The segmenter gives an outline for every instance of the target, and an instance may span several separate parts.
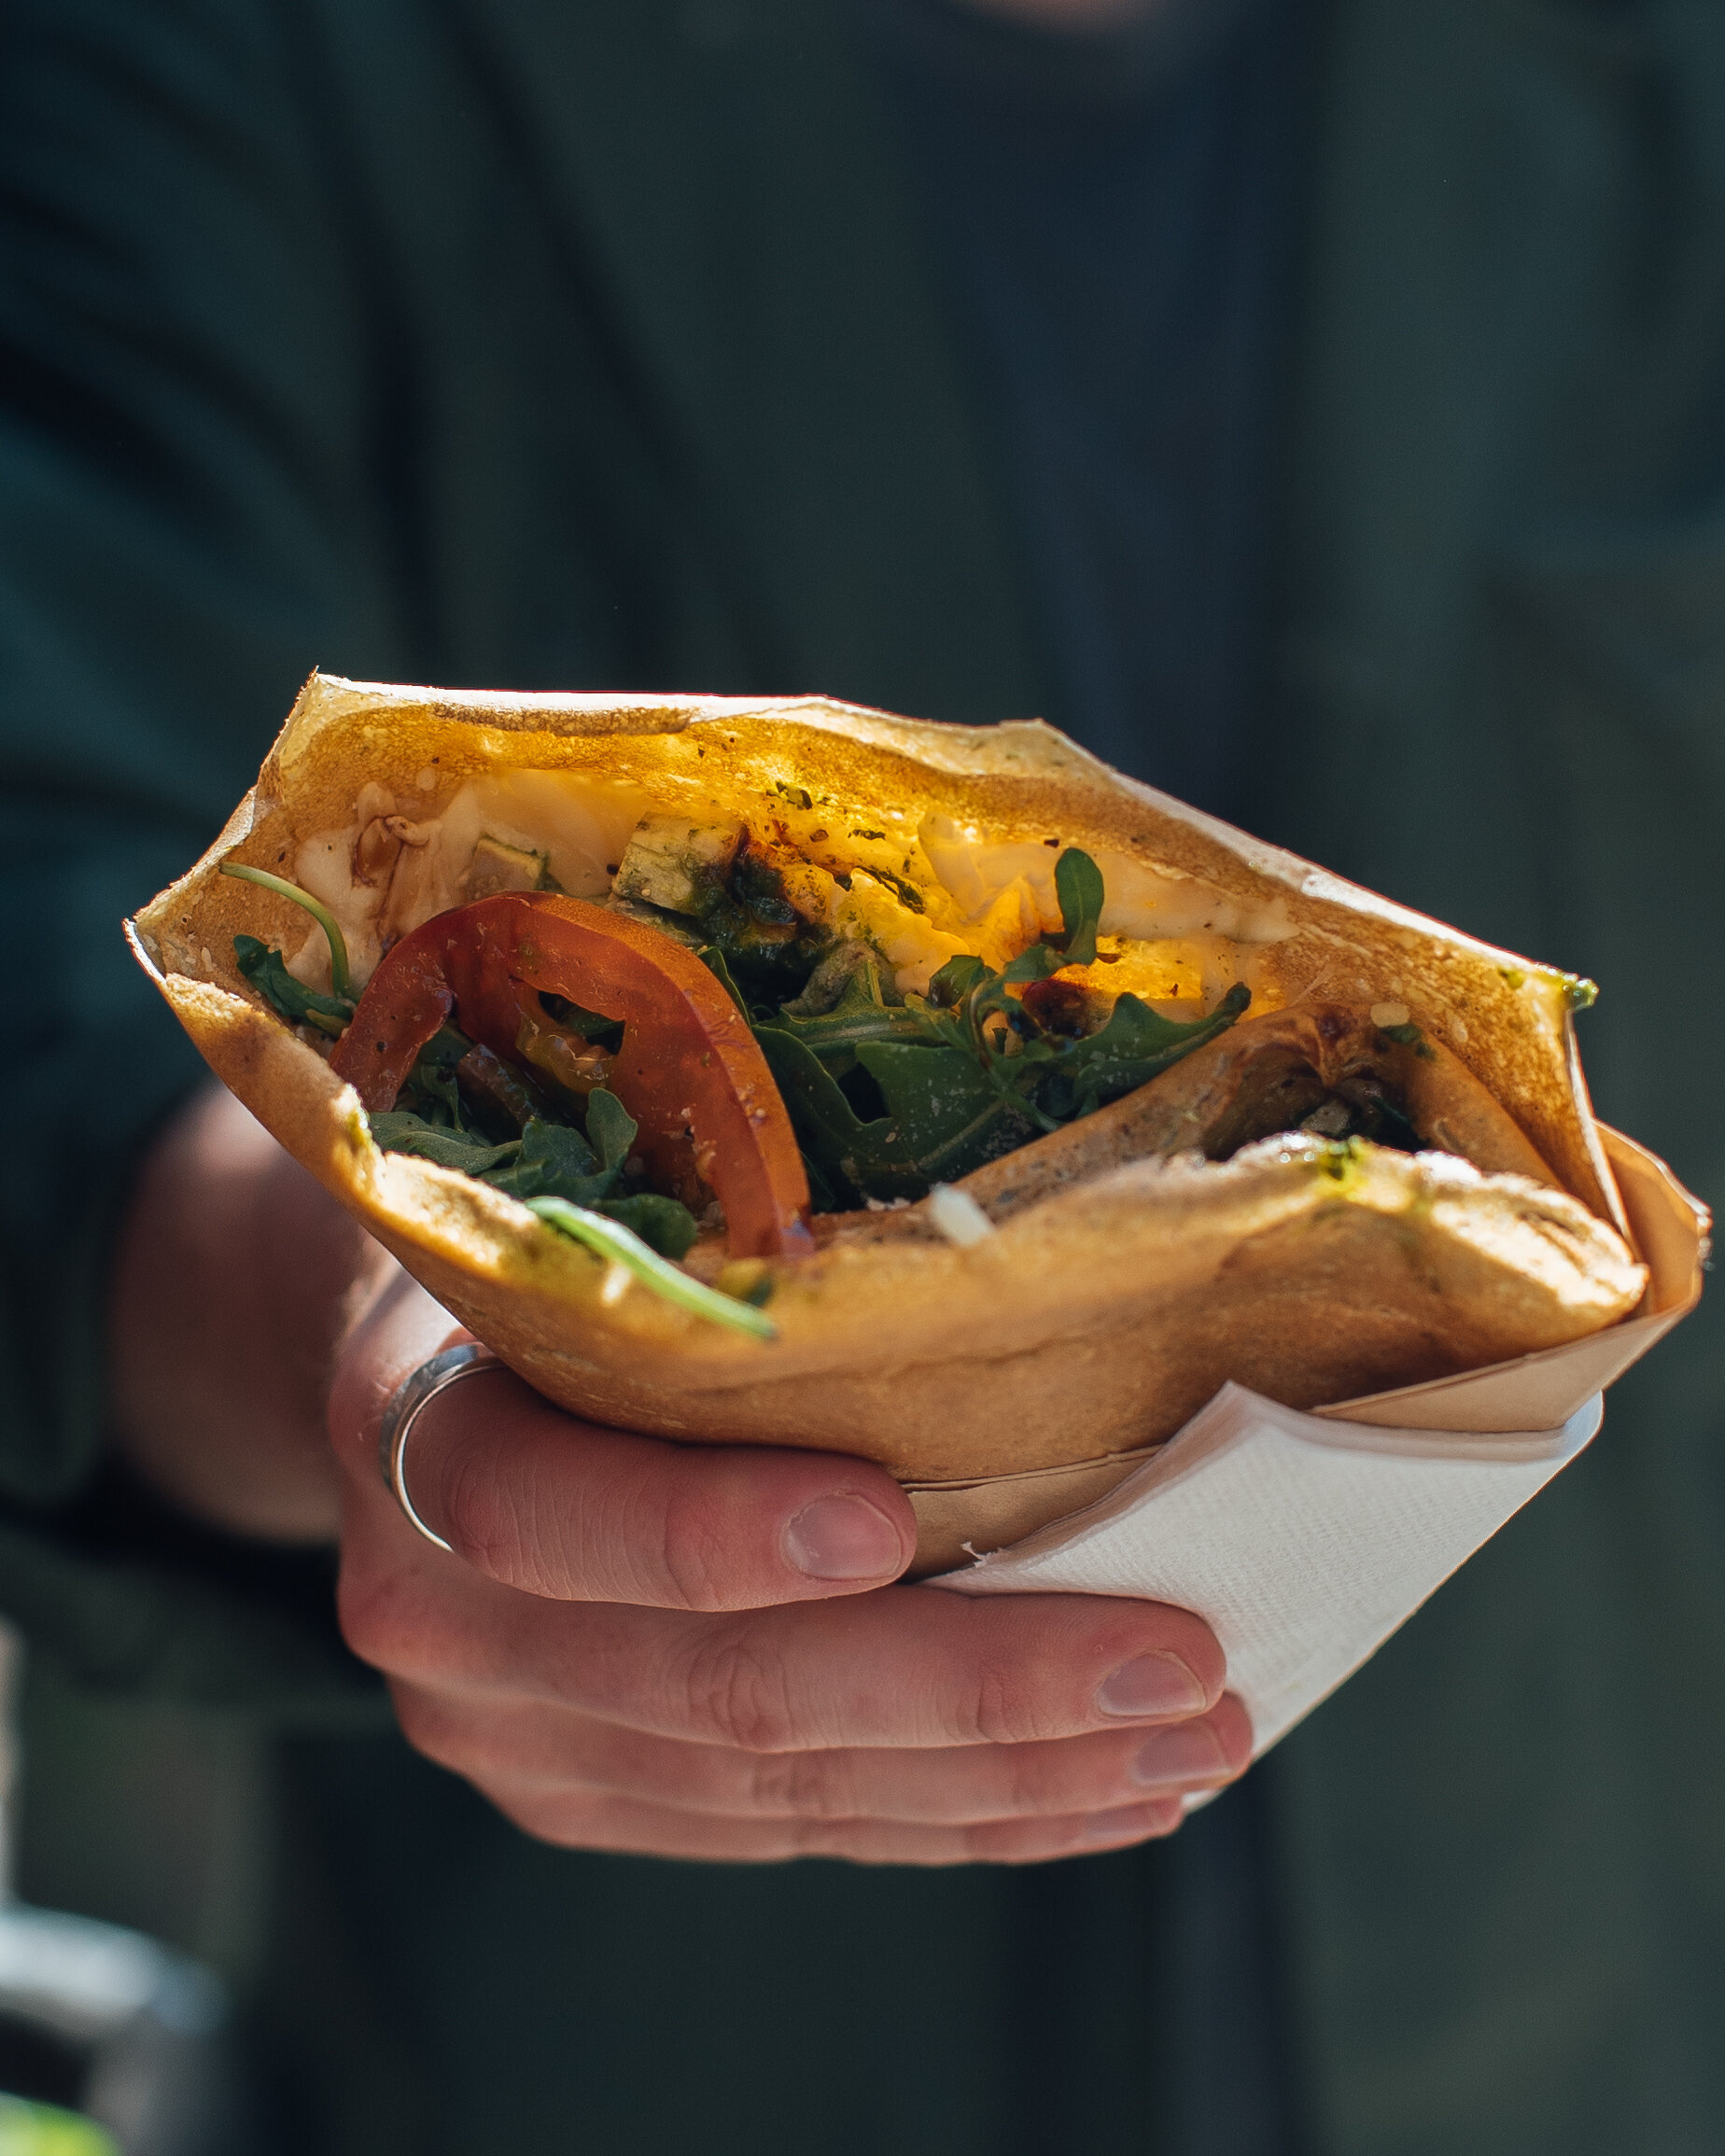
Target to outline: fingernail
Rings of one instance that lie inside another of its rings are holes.
[[[902,1561],[901,1538],[891,1521],[869,1501],[855,1495],[831,1495],[812,1502],[788,1522],[783,1534],[783,1547],[788,1563],[807,1576],[824,1580],[857,1580],[896,1575]]]
[[[1172,1653],[1159,1652],[1141,1656],[1117,1668],[1101,1683],[1095,1697],[1098,1710],[1104,1715],[1122,1716],[1172,1715],[1196,1712],[1206,1704],[1205,1689],[1190,1668]]]
[[[1227,1757],[1213,1730],[1205,1723],[1191,1723],[1158,1730],[1147,1738],[1129,1767],[1130,1780],[1144,1787],[1165,1787],[1212,1782],[1227,1772]]]

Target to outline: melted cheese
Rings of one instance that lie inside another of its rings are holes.
[[[437,913],[467,902],[469,869],[481,838],[546,858],[554,881],[572,896],[603,899],[639,825],[667,813],[735,825],[736,805],[699,802],[673,781],[663,798],[631,783],[569,772],[514,770],[466,781],[434,818],[424,818],[424,793],[397,796],[374,782],[361,791],[351,824],[315,834],[298,849],[297,879],[333,911],[346,936],[356,982],[363,987],[390,942]],[[911,833],[904,816],[776,792],[750,819],[784,870],[786,894],[805,917],[870,944],[901,992],[925,993],[933,974],[950,957],[972,952],[999,968],[1062,924],[1054,875],[1062,843],[1055,836],[1003,840],[932,814]],[[1122,854],[1097,852],[1106,889],[1097,965],[1069,973],[1107,996],[1129,991],[1173,1015],[1192,1016],[1243,979],[1265,1008],[1279,1001],[1261,977],[1253,951],[1296,932],[1278,904],[1241,905],[1199,879],[1158,870]],[[289,966],[308,985],[327,986],[329,967],[321,931],[312,931]],[[897,894],[894,879],[924,901],[920,913]]]

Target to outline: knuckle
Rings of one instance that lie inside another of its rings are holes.
[[[726,1576],[733,1545],[712,1505],[701,1493],[676,1488],[659,1508],[658,1553],[661,1569],[681,1605],[693,1611],[718,1612],[727,1607]]]
[[[1042,1696],[1043,1689],[1034,1662],[1005,1653],[989,1652],[979,1663],[971,1691],[960,1706],[961,1732],[966,1740],[997,1744],[1022,1744],[1046,1740],[1059,1733]]]
[[[469,1562],[496,1577],[519,1581],[523,1571],[522,1539],[516,1508],[501,1487],[496,1470],[480,1449],[462,1446],[444,1463],[439,1482],[447,1538]]]
[[[483,1765],[481,1751],[458,1720],[412,1687],[399,1684],[391,1687],[397,1722],[406,1742],[422,1756],[453,1771],[466,1774]]]
[[[754,1755],[749,1762],[746,1802],[748,1809],[768,1818],[802,1817],[806,1810],[806,1792],[801,1755],[782,1752]]]
[[[850,1775],[842,1762],[841,1754],[790,1751],[756,1755],[750,1763],[750,1808],[765,1816],[803,1821],[828,1822],[854,1817],[857,1808]]]
[[[691,1659],[687,1673],[687,1711],[694,1728],[718,1742],[750,1753],[777,1753],[793,1750],[798,1741],[782,1667],[776,1656],[763,1649],[758,1635],[744,1627],[708,1631]]]
[[[392,1573],[363,1580],[344,1567],[338,1583],[337,1610],[339,1627],[348,1646],[360,1659],[380,1670],[400,1673],[424,1661],[430,1617],[415,1581],[407,1574]]]
[[[1072,1806],[1073,1799],[1071,1785],[1073,1777],[1051,1747],[1040,1743],[1007,1747],[1000,1754],[1005,1774],[1001,1807],[1010,1817],[1039,1817]]]

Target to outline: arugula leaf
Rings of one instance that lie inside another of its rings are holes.
[[[1208,1016],[1185,1023],[1166,1019],[1130,992],[1119,996],[1107,1023],[1099,1032],[1075,1040],[1059,1053],[1050,1071],[1071,1086],[1073,1106],[1064,1110],[1043,1099],[1044,1111],[1058,1115],[1083,1114],[1150,1081],[1197,1047],[1229,1028],[1250,1002],[1250,989],[1238,983]],[[1047,1080],[1039,1081],[1038,1094],[1046,1096]]]
[[[1035,1134],[1018,1101],[997,1086],[990,1073],[968,1057],[923,1044],[876,1043],[858,1047],[857,1059],[880,1086],[891,1121],[897,1126],[893,1146],[925,1185],[937,1182],[952,1182]]]
[[[519,1159],[512,1169],[484,1174],[484,1179],[529,1204],[539,1198],[557,1198],[622,1222],[659,1254],[680,1260],[695,1239],[699,1229],[691,1210],[677,1199],[650,1193],[619,1197],[614,1195],[638,1127],[615,1096],[601,1087],[588,1095],[586,1137],[571,1128],[540,1121],[530,1123],[522,1140]]]
[[[345,997],[323,994],[307,987],[288,973],[281,951],[250,935],[241,934],[232,938],[237,969],[277,1015],[293,1023],[307,1023],[332,1036],[339,1036],[352,1020],[356,1005]]]
[[[791,1032],[772,1027],[756,1027],[755,1035],[792,1121],[801,1147],[844,1183],[848,1182],[839,1165],[842,1155],[853,1148],[857,1133],[873,1126],[862,1126],[838,1085],[813,1052]]]
[[[886,1004],[873,963],[858,964],[831,1010],[811,1015],[786,1005],[753,1028],[793,1119],[806,1157],[820,1175],[820,1199],[828,1205],[848,1186],[864,1197],[920,1197],[933,1181],[953,1181],[985,1161],[1134,1088],[1230,1026],[1249,1003],[1249,990],[1237,986],[1209,1015],[1186,1024],[1164,1018],[1133,994],[1123,994],[1098,1032],[1073,1039],[1045,1026],[1013,989],[1093,961],[1106,888],[1100,869],[1080,848],[1066,848],[1055,866],[1064,932],[1061,942],[1039,941],[998,971],[970,953],[948,959],[933,977],[927,998],[907,997],[902,1008]],[[887,1113],[864,1123],[839,1082],[859,1069],[875,1080]]]
[[[603,1170],[620,1171],[629,1154],[639,1127],[614,1095],[603,1088],[595,1088],[587,1097],[586,1135]]]
[[[835,1005],[821,1015],[797,1016],[787,1004],[766,1024],[792,1034],[818,1056],[834,1077],[842,1077],[857,1064],[856,1050],[863,1043],[889,1042],[916,1043],[925,1039],[925,1028],[910,1010],[887,1005],[881,990],[877,964],[870,956],[851,973]]]
[[[960,954],[947,960],[931,979],[928,1001],[937,1008],[951,1008],[957,1005],[989,974],[989,969],[980,957],[971,954]]]
[[[1017,1030],[1015,1016],[1021,1007],[1006,993],[1007,987],[1050,977],[1066,960],[1045,944],[1036,944],[999,972],[990,971],[981,959],[964,954],[947,962],[931,983],[932,999],[911,999],[910,1007],[926,1041],[962,1051],[986,1069],[993,1069],[998,1059],[995,1046],[990,1044],[988,1019],[999,1014]],[[1022,1092],[1023,1071],[1012,1073],[1012,1084]],[[937,988],[942,1003],[932,1001]]]
[[[731,974],[723,953],[715,944],[701,947],[697,954],[700,959],[715,976],[747,1019],[753,1017],[750,1008]]]
[[[624,1224],[655,1253],[680,1259],[699,1232],[692,1211],[678,1200],[652,1194],[618,1197],[612,1195],[638,1127],[612,1096],[596,1090],[591,1100],[609,1104],[599,1108],[601,1159],[578,1129],[540,1119],[530,1121],[521,1138],[492,1145],[400,1110],[370,1115],[372,1137],[383,1149],[422,1157],[470,1175],[528,1205],[548,1198],[596,1211]]]
[[[600,1201],[592,1210],[624,1225],[659,1255],[680,1261],[697,1238],[698,1225],[691,1211],[679,1200],[652,1193]]]
[[[816,1052],[788,1029],[763,1026],[755,1032],[806,1153],[818,1164],[829,1187],[849,1188],[864,1198],[919,1197],[933,1180],[950,1180],[1032,1136],[1032,1128],[967,1054],[929,1044],[881,1041],[858,1044],[853,1058],[875,1078],[888,1105],[885,1116],[863,1122]]]
[[[818,1159],[804,1148],[801,1156],[810,1189],[812,1211],[820,1213],[841,1210],[842,1205],[841,1193]]]
[[[1056,863],[1055,881],[1064,929],[1064,964],[1087,966],[1095,961],[1097,931],[1104,902],[1104,880],[1094,860],[1077,847],[1062,850]]]
[[[352,1004],[349,959],[342,929],[330,910],[303,889],[268,871],[225,859],[219,865],[219,874],[256,884],[286,898],[310,914],[324,931],[330,959],[332,989],[335,998]]]
[[[571,1127],[537,1119],[526,1126],[513,1160],[491,1169],[477,1171],[484,1181],[523,1202],[538,1197],[559,1197],[576,1204],[590,1205],[612,1193],[619,1170],[600,1168],[584,1136]]]
[[[473,1128],[472,1120],[460,1097],[456,1069],[473,1044],[455,1025],[445,1022],[421,1050],[398,1099],[398,1109],[404,1104],[428,1122],[473,1138],[477,1143],[491,1143],[487,1134]]]
[[[512,1165],[523,1150],[521,1139],[489,1146],[462,1133],[431,1124],[414,1113],[397,1110],[372,1113],[368,1119],[373,1140],[383,1150],[412,1155],[479,1178],[490,1171]]]
[[[530,1200],[530,1207],[546,1224],[628,1270],[667,1302],[765,1341],[777,1337],[778,1328],[763,1311],[696,1280],[669,1263],[624,1224],[554,1197]]]

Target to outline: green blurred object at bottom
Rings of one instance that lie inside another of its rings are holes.
[[[102,2129],[90,2121],[57,2107],[0,2094],[0,2156],[119,2156],[119,2145]]]

